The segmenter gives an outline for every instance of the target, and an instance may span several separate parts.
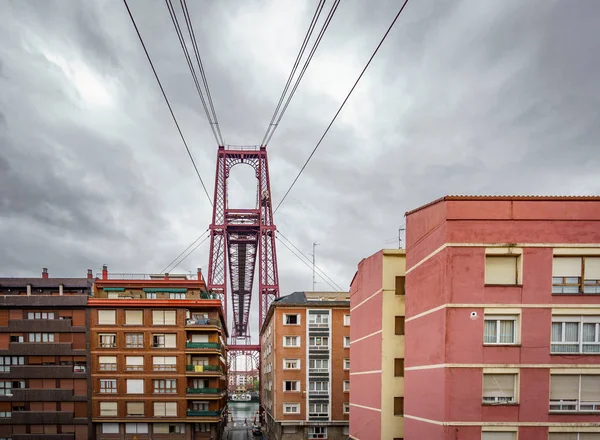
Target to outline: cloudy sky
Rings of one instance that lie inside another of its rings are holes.
[[[393,247],[404,212],[445,194],[600,194],[600,98],[597,32],[600,27],[600,6],[596,0],[559,1],[551,0],[414,0],[409,3],[357,89],[275,218],[279,230],[306,254],[317,240],[317,264],[338,284],[347,289],[359,260],[384,247]],[[113,272],[155,272],[162,269],[208,227],[212,211],[175,128],[121,0],[70,1],[0,0],[0,276],[36,276],[47,266],[52,276],[83,276],[88,267],[97,272],[104,263]],[[259,0],[189,1],[189,7],[221,129],[227,145],[254,145],[260,142],[284,85],[318,0]],[[401,0],[343,0],[269,148],[273,201],[277,204],[323,132],[401,5]],[[202,175],[212,196],[216,147],[163,0],[129,0],[131,8]],[[312,272],[283,246],[278,247],[281,294],[311,289]],[[254,202],[255,184],[250,169],[238,166],[230,178],[231,206],[248,207]],[[207,268],[208,241],[173,271]],[[331,289],[324,282],[317,289]]]

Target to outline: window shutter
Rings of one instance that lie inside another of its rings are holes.
[[[125,313],[125,324],[128,325],[142,325],[143,323],[143,311],[141,310],[126,310]]]
[[[584,261],[585,265],[584,271],[585,279],[590,280],[600,280],[600,257],[586,257]]]
[[[581,257],[553,257],[553,277],[581,277],[581,265],[582,261]]]
[[[133,366],[143,366],[144,364],[144,360],[143,356],[127,356],[126,359],[126,365]]]
[[[177,415],[177,402],[166,402],[166,406],[165,411],[166,416],[171,416],[176,417]]]
[[[600,375],[581,375],[581,401],[586,402],[600,402]]]
[[[577,433],[568,433],[564,432],[566,433],[549,433],[549,435],[548,440],[578,440],[577,435]]]
[[[144,415],[144,402],[127,402],[127,415]]]
[[[167,325],[176,325],[176,311],[172,310],[173,311],[165,311],[164,314],[164,324]]]
[[[114,310],[98,310],[98,324],[101,325],[115,325],[116,323],[116,311]]]
[[[154,402],[154,415],[157,416],[164,416],[165,414],[165,402]]]
[[[119,424],[117,423],[103,423],[102,426],[102,433],[105,434],[119,434]]]
[[[513,285],[517,283],[517,268],[518,256],[487,256],[485,266],[485,284]]]
[[[514,440],[515,438],[515,433],[513,432],[482,432],[482,440]]]
[[[176,334],[165,334],[165,347],[170,348],[176,348]]]
[[[164,363],[167,365],[175,365],[177,362],[177,358],[174,356],[168,356],[164,358]]]
[[[154,356],[153,359],[153,365],[164,365],[165,363],[165,357],[161,356]]]
[[[153,309],[152,314],[153,325],[159,325],[164,323],[164,318],[163,311],[161,310],[154,310]]]
[[[155,424],[157,423],[153,424],[153,433],[156,434],[169,434],[169,425],[167,424]]]
[[[483,397],[514,397],[515,379],[515,375],[511,374],[484,374],[483,379]]]
[[[100,402],[100,414],[103,416],[117,416],[117,402]]]
[[[209,342],[209,338],[208,335],[204,334],[192,334],[192,342],[203,343]]]
[[[116,364],[116,356],[99,356],[99,363],[102,364]]]
[[[142,379],[128,379],[126,380],[127,386],[127,393],[130,394],[143,394],[144,392],[144,380]]]
[[[579,389],[579,376],[573,375],[551,375],[550,394],[550,400],[559,400],[578,399]]]

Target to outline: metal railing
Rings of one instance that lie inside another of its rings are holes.
[[[205,371],[208,372],[221,372],[223,371],[221,367],[216,365],[186,365],[186,371],[196,371],[196,367],[202,367],[201,371],[198,372],[201,372]]]
[[[222,348],[220,344],[219,343],[205,342],[187,342],[186,344],[186,348],[203,349],[220,349]]]
[[[220,328],[221,326],[221,322],[219,319],[209,318],[188,318],[190,319],[186,319],[186,326],[204,326],[202,325],[211,326],[216,326]]]
[[[219,417],[222,413],[219,411],[196,410],[187,410],[187,416],[190,417]]]
[[[225,390],[218,388],[187,388],[186,392],[189,394],[219,394],[223,392]]]

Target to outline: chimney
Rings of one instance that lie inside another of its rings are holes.
[[[169,279],[169,273],[165,273],[164,275],[164,279],[167,280]]]
[[[42,278],[44,279],[48,279],[49,275],[48,273],[48,269],[47,268],[43,268],[42,271]]]
[[[107,278],[108,280],[108,274],[107,265],[103,265],[102,268],[102,279],[106,280]]]
[[[203,280],[202,275],[202,270],[201,268],[197,268],[197,277],[198,281],[202,281]]]
[[[87,272],[87,277],[88,279],[92,279],[93,278],[93,274],[92,269],[88,269]]]

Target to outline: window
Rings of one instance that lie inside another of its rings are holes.
[[[11,411],[0,411],[0,418],[10,418],[12,414],[11,415]]]
[[[144,416],[145,413],[144,402],[127,402],[127,415],[130,416]]]
[[[517,374],[483,374],[483,394],[482,403],[516,403]]]
[[[350,326],[350,314],[345,314],[344,316],[344,320],[343,325],[346,326]]]
[[[346,401],[343,405],[343,413],[345,414],[349,414],[350,410],[350,404],[347,402]]]
[[[327,337],[310,337],[309,340],[309,347],[312,348],[324,348],[324,349],[328,348],[329,344],[329,338]]]
[[[152,313],[153,325],[176,325],[176,310],[153,310]]]
[[[116,323],[116,310],[98,310],[98,325],[115,325]]]
[[[349,370],[350,368],[350,359],[346,358],[345,360],[344,358],[343,369],[345,370]]]
[[[518,278],[519,272],[518,268],[519,264],[519,255],[487,255],[485,258],[485,284],[490,285],[516,285],[520,283]]]
[[[126,423],[125,426],[125,430],[126,434],[148,434],[148,424],[146,423]]]
[[[349,348],[350,346],[350,337],[348,336],[344,336],[344,348]]]
[[[110,334],[99,334],[99,342],[100,348],[116,348],[116,334],[112,333]]]
[[[175,379],[161,380],[153,380],[154,386],[154,393],[158,393],[162,394],[164,393],[168,394],[177,392],[176,381]]]
[[[394,397],[394,415],[398,416],[402,416],[403,414],[404,397]]]
[[[484,319],[484,344],[517,344],[517,316],[502,316],[486,315]]]
[[[583,433],[569,432],[558,432],[554,433],[549,433],[548,440],[600,440],[600,432],[587,432]]]
[[[153,370],[158,371],[176,371],[177,367],[176,363],[177,359],[175,356],[153,356]]]
[[[283,366],[284,369],[300,369],[300,360],[298,359],[284,359]]]
[[[398,295],[404,295],[405,293],[405,277],[403,276],[396,276],[395,279],[395,294]]]
[[[127,394],[144,394],[144,379],[128,379],[126,380],[127,390]]]
[[[516,440],[516,432],[504,431],[482,431],[482,440]]]
[[[27,317],[27,319],[31,320],[35,319],[38,320],[42,319],[46,320],[47,319],[51,320],[55,319],[55,313],[53,312],[28,312]]]
[[[300,412],[300,404],[298,403],[284,403],[284,414],[299,414]]]
[[[312,426],[308,428],[308,439],[327,439],[327,427],[314,426],[313,428]]]
[[[5,395],[9,396],[12,395],[12,389],[21,389],[25,388],[25,381],[2,381],[4,382],[0,382],[0,395]]]
[[[125,325],[143,325],[143,311],[141,310],[126,310],[125,313]]]
[[[159,424],[155,423],[153,426],[153,434],[163,434],[176,433],[178,434],[185,433],[185,424],[171,424],[163,423]],[[206,429],[200,429],[196,428],[196,432],[210,432],[210,428]],[[204,428],[204,426],[199,425],[208,425],[206,424],[196,424],[197,428],[198,427]]]
[[[145,292],[145,295],[146,299],[157,299],[157,295],[156,292]]]
[[[284,391],[295,392],[300,391],[300,381],[284,381]]]
[[[284,325],[299,325],[300,323],[300,316],[297,314],[284,314]]]
[[[283,342],[283,346],[286,347],[299,347],[300,345],[300,337],[298,336],[284,336]]]
[[[309,416],[314,417],[328,416],[328,403],[310,403],[309,406]],[[311,438],[310,435],[309,438]]]
[[[553,316],[552,321],[551,353],[581,353],[596,354],[600,353],[600,316]]]
[[[117,391],[117,380],[115,379],[100,379],[100,393],[116,393]]]
[[[350,381],[348,380],[344,380],[343,385],[343,391],[345,392],[349,392],[350,390]]]
[[[600,257],[554,257],[553,262],[553,294],[600,294]]]
[[[325,395],[329,394],[329,382],[327,381],[310,381],[309,384],[309,388],[310,394],[320,394]]]
[[[117,412],[117,402],[100,402],[99,406],[100,408],[100,416],[115,417],[118,415]]]
[[[326,359],[310,359],[309,362],[309,371],[312,372],[328,372],[329,370],[329,361]]]
[[[309,313],[309,324],[313,324],[317,325],[322,324],[328,324],[329,322],[329,313]]]
[[[397,377],[403,377],[404,375],[404,359],[402,358],[395,358],[394,361],[394,376]]]
[[[285,434],[293,434],[297,433],[297,427],[295,426],[289,426],[285,425],[283,426],[282,426],[284,435]]]
[[[177,417],[177,402],[154,402],[154,416],[164,416]]]
[[[43,343],[50,342],[55,342],[55,335],[52,333],[28,333],[28,342],[38,342],[36,343],[43,342]]]
[[[102,429],[101,429],[103,434],[119,434],[119,424],[117,423],[103,423],[102,425]]]
[[[600,412],[600,375],[551,375],[550,386],[550,411],[592,412]]]
[[[125,333],[126,348],[143,348],[143,334],[141,333]]]
[[[403,316],[395,316],[395,335],[404,335],[405,333],[405,317]]]
[[[169,293],[169,299],[175,299],[179,300],[186,299],[186,293]]]
[[[99,370],[102,371],[116,371],[117,369],[117,357],[115,356],[99,356],[98,358]]]
[[[10,366],[13,365],[24,365],[24,357],[22,356],[0,356],[0,372],[10,372]]]
[[[176,334],[153,334],[153,348],[176,348]]]
[[[126,356],[126,370],[129,371],[138,371],[143,370],[144,364],[144,357],[142,356]]]

